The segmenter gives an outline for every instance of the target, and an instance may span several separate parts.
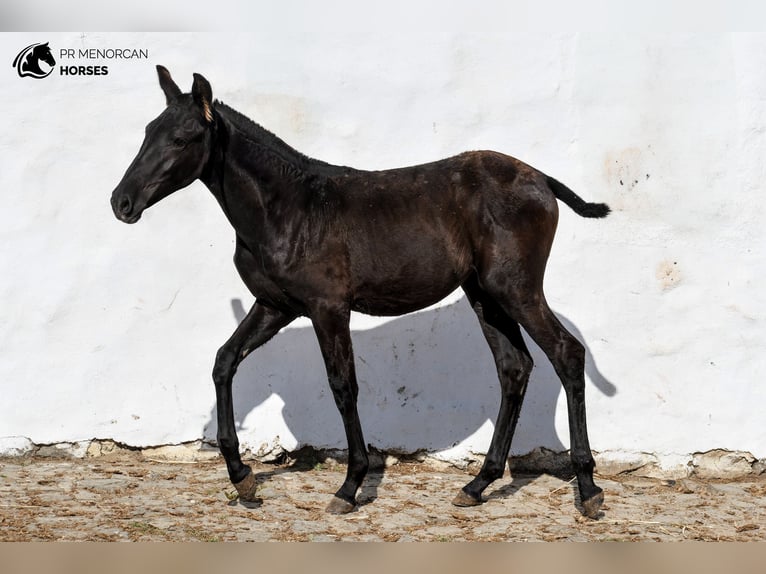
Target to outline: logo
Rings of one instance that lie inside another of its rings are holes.
[[[30,77],[38,79],[45,78],[51,74],[56,63],[47,42],[32,44],[23,49],[15,58],[13,64],[17,72],[20,77]],[[51,67],[45,72],[41,66],[41,61]]]
[[[149,50],[145,48],[131,47],[102,47],[62,48],[58,50],[57,61],[54,57],[49,42],[31,44],[18,53],[13,61],[13,66],[21,78],[28,77],[39,79],[49,77],[58,67],[58,76],[72,78],[75,82],[77,77],[106,76],[113,71],[109,68],[113,63],[118,69],[124,61],[149,59]]]

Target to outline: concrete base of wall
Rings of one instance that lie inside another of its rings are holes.
[[[594,453],[597,474],[604,476],[631,475],[663,479],[674,479],[694,476],[703,479],[729,479],[763,474],[766,470],[766,459],[757,459],[750,452],[715,449],[710,451],[679,455],[673,454],[610,451]],[[125,451],[138,451],[149,460],[190,464],[219,459],[220,455],[216,445],[201,441],[141,448],[118,444],[111,440],[96,440],[45,445],[37,445],[21,436],[0,440],[0,456],[7,457],[21,456],[51,458],[93,458],[113,455]],[[391,467],[402,462],[418,462],[441,469],[450,467],[459,468],[473,474],[479,472],[485,455],[477,454],[459,459],[446,459],[443,455],[421,451],[411,453],[387,452],[370,448],[371,468]],[[510,457],[509,471],[524,474],[542,473],[559,475],[572,473],[568,452],[557,452],[543,448],[538,448],[524,455]],[[255,452],[245,451],[244,457],[267,463],[282,463],[294,460],[310,459],[319,463],[328,462],[345,463],[347,455],[345,451],[304,447],[298,451],[288,452],[276,445]]]

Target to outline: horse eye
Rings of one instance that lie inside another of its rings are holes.
[[[177,147],[185,147],[188,143],[186,139],[180,138],[175,138],[173,141],[173,145]]]

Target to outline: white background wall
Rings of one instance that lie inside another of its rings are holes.
[[[199,181],[149,210],[135,227],[116,222],[109,205],[109,195],[139,148],[145,124],[161,112],[165,101],[156,81],[155,63],[167,66],[181,87],[190,87],[192,71],[206,75],[217,96],[312,157],[376,170],[428,161],[470,149],[489,148],[511,154],[564,181],[588,200],[608,202],[615,211],[606,221],[583,220],[562,205],[558,235],[548,267],[546,290],[551,306],[589,349],[587,397],[592,448],[597,451],[652,452],[664,458],[721,447],[766,456],[763,333],[766,316],[763,203],[766,139],[766,35],[547,33],[513,30],[513,16],[503,11],[474,25],[446,12],[434,18],[417,10],[363,16],[308,8],[301,12],[241,13],[253,22],[253,32],[193,34],[2,34],[4,103],[0,121],[0,453],[20,445],[110,439],[139,447],[215,437],[214,392],[210,376],[214,356],[252,300],[232,267],[233,233],[209,193]],[[378,448],[441,450],[452,459],[487,449],[500,397],[489,351],[467,304],[458,292],[441,305],[406,317],[385,320],[355,316],[352,324],[360,383],[360,411],[367,442]],[[309,322],[298,321],[242,364],[234,385],[240,441],[255,452],[265,445],[346,447]],[[10,63],[21,47],[48,40],[57,56],[59,48],[149,48],[149,61],[108,61],[109,76],[35,80],[17,77]],[[512,451],[523,454],[538,445],[561,451],[569,446],[564,396],[547,360],[534,348],[536,364]]]

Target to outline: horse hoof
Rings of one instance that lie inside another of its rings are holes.
[[[239,482],[233,484],[239,495],[240,500],[244,502],[258,503],[262,500],[255,495],[258,488],[253,472],[249,472],[245,478]]]
[[[583,501],[582,500],[583,514],[588,517],[594,519],[598,518],[599,512],[604,500],[604,495],[602,490],[595,495]]]
[[[337,515],[347,514],[356,509],[356,505],[343,499],[339,497],[335,496],[326,508],[326,512]]]
[[[473,497],[461,490],[456,497],[452,501],[452,505],[460,507],[468,507],[481,505],[483,501],[481,499],[477,499]]]

